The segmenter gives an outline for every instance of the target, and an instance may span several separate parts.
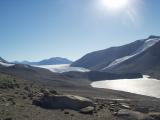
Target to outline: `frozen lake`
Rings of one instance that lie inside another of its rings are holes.
[[[133,93],[149,96],[156,97],[156,98],[160,98],[160,80],[149,78],[149,76],[144,75],[143,78],[133,79],[126,79],[110,80],[106,80],[94,82],[90,85],[93,87],[98,88],[103,88],[116,90],[128,92]]]

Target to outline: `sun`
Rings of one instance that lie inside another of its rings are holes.
[[[129,0],[102,0],[102,4],[109,9],[116,10],[124,8],[129,4]]]

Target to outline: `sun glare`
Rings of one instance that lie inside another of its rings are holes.
[[[102,4],[109,9],[115,10],[119,9],[124,8],[128,5],[128,0],[102,0]]]
[[[121,20],[124,24],[128,24],[129,19],[131,22],[132,23],[137,26],[139,24],[141,17],[139,14],[140,14],[140,10],[142,9],[142,5],[144,5],[144,4],[143,0],[97,0],[98,4],[98,9],[102,12],[100,13],[105,13],[102,15],[110,15],[115,16],[120,18],[122,18],[117,20]]]

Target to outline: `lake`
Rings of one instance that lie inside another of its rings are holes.
[[[160,80],[149,78],[149,76],[145,75],[144,74],[143,78],[133,79],[124,79],[112,80],[108,80],[98,81],[91,83],[91,86],[97,88],[103,88],[116,90],[128,92],[138,94],[160,98]]]

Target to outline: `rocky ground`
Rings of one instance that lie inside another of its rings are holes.
[[[128,93],[109,90],[102,90],[90,88],[73,88],[68,89],[64,87],[62,88],[56,88],[48,87],[40,83],[33,82],[24,80],[20,78],[13,76],[0,73],[0,120],[160,120],[160,100],[158,99],[142,96],[132,94]]]

